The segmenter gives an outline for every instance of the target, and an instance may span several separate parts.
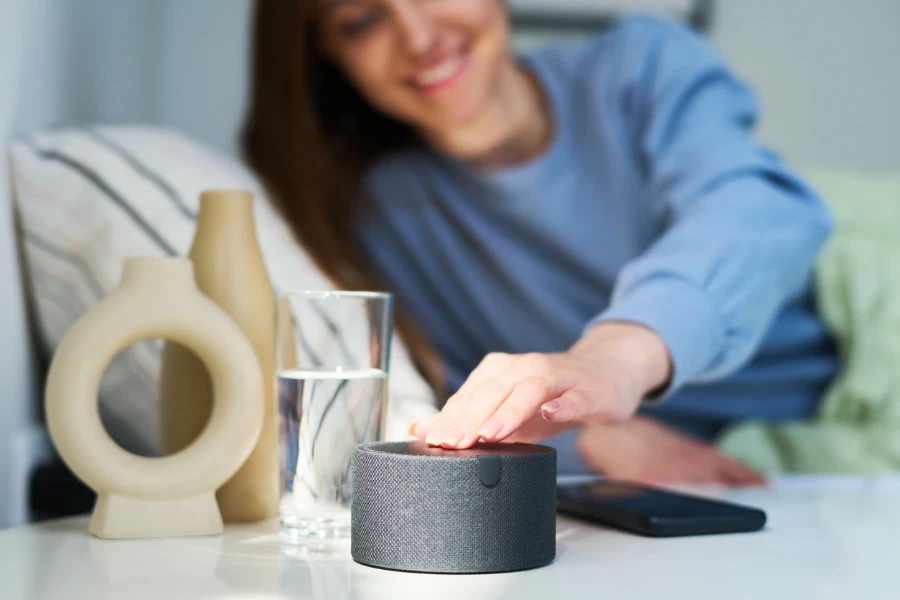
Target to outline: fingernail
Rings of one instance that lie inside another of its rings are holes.
[[[465,432],[459,428],[453,428],[446,433],[443,437],[443,441],[442,445],[450,446],[454,446],[460,442],[465,436]]]
[[[542,405],[542,411],[547,413],[552,414],[557,412],[563,408],[563,403],[559,400],[553,400]]]
[[[479,436],[485,439],[492,439],[497,437],[503,428],[505,424],[502,418],[498,417],[493,417],[484,424],[478,431]]]

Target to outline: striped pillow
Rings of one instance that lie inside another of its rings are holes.
[[[213,152],[175,132],[146,127],[95,127],[62,129],[36,133],[14,144],[11,150],[13,186],[41,343],[49,356],[73,323],[117,285],[125,259],[136,256],[185,256],[192,241],[200,191],[211,188],[239,188],[252,190],[258,198],[266,198],[261,185],[245,167],[233,159]],[[103,419],[113,438],[133,452],[152,456],[158,448],[157,382],[162,344],[156,339],[132,345],[112,361],[100,385],[100,406]],[[275,289],[332,289],[332,285],[312,264],[268,201],[259,201],[255,212],[260,244]],[[403,439],[409,421],[434,411],[429,386],[418,376],[400,339],[395,339],[392,351],[390,397],[387,422],[387,438]]]

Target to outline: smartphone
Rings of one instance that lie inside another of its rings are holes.
[[[759,531],[766,524],[766,514],[762,510],[641,485],[612,480],[600,481],[575,485],[559,485],[557,493],[557,507],[559,512],[607,526],[647,536],[658,537],[670,537]]]

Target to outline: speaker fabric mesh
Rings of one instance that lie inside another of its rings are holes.
[[[553,562],[555,552],[556,451],[549,447],[524,444],[479,445],[470,450],[458,451],[430,448],[421,442],[363,444],[354,450],[351,550],[354,560],[363,564],[396,570],[441,573],[481,573],[520,570],[538,567]],[[495,478],[497,456],[500,470],[499,481]]]

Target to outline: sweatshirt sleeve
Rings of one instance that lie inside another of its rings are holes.
[[[654,243],[619,272],[609,307],[587,325],[605,321],[635,322],[657,331],[668,347],[675,371],[666,395],[687,383],[722,379],[749,361],[781,307],[806,287],[813,259],[831,230],[830,216],[817,195],[751,136],[758,112],[752,93],[734,77],[711,46],[684,26],[644,17],[627,27],[626,42],[633,66],[620,94],[634,154],[643,174],[648,208],[664,216],[665,226]]]

